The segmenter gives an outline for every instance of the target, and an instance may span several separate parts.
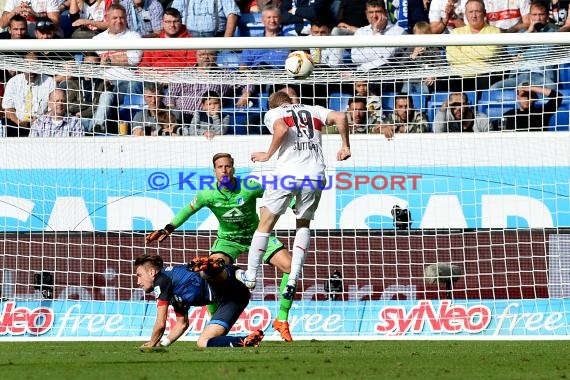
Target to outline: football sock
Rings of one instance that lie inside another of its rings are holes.
[[[218,307],[218,305],[214,303],[213,303],[206,305],[211,317],[214,314]]]
[[[247,274],[248,280],[252,280],[257,278],[257,271],[262,259],[266,252],[268,244],[270,233],[267,233],[256,231],[253,236],[248,255],[248,259]]]
[[[244,337],[228,336],[219,336],[221,337],[217,337],[209,339],[207,343],[207,347],[243,347],[243,341]]]
[[[287,321],[288,319],[289,312],[292,306],[293,300],[288,300],[284,298],[282,294],[286,286],[287,282],[289,278],[289,273],[283,273],[282,279],[280,285],[280,305],[279,310],[276,318],[280,321]]]
[[[311,234],[309,228],[303,227],[304,228],[299,228],[296,232],[293,246],[292,255],[291,271],[288,278],[297,281],[300,274],[305,260],[306,252],[309,246],[310,242],[310,236]]]

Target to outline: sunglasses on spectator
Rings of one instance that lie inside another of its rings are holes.
[[[449,107],[454,108],[459,108],[463,106],[463,103],[458,102],[454,102],[449,104]]]
[[[53,21],[49,20],[41,20],[36,23],[36,28],[39,29],[49,29],[53,28],[54,24]]]

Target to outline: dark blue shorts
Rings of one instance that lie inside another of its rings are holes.
[[[246,286],[235,278],[235,271],[236,267],[232,266],[227,266],[226,269],[230,275],[229,279],[220,285],[212,288],[215,294],[214,301],[218,306],[209,323],[218,324],[224,327],[227,333],[238,319],[241,314],[248,304],[250,297],[250,291]]]

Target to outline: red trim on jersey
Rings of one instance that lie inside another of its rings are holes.
[[[521,14],[520,9],[513,9],[509,10],[506,10],[494,12],[487,12],[487,18],[489,22],[495,22],[503,20],[507,20],[521,18]]]
[[[295,121],[294,123],[294,118],[290,116],[287,116],[282,118],[286,125],[290,128],[296,128]],[[322,130],[322,126],[323,124],[320,119],[316,118],[313,118],[313,125],[314,129],[320,131]]]

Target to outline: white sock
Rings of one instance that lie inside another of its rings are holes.
[[[253,236],[248,255],[248,266],[246,274],[248,279],[254,281],[257,277],[257,272],[258,268],[262,261],[262,259],[266,252],[268,244],[270,233],[267,233],[256,231]]]
[[[309,228],[304,227],[297,230],[295,236],[292,253],[291,271],[289,275],[289,280],[293,280],[297,281],[302,269],[305,259],[306,255],[306,251],[309,249],[311,233]]]

